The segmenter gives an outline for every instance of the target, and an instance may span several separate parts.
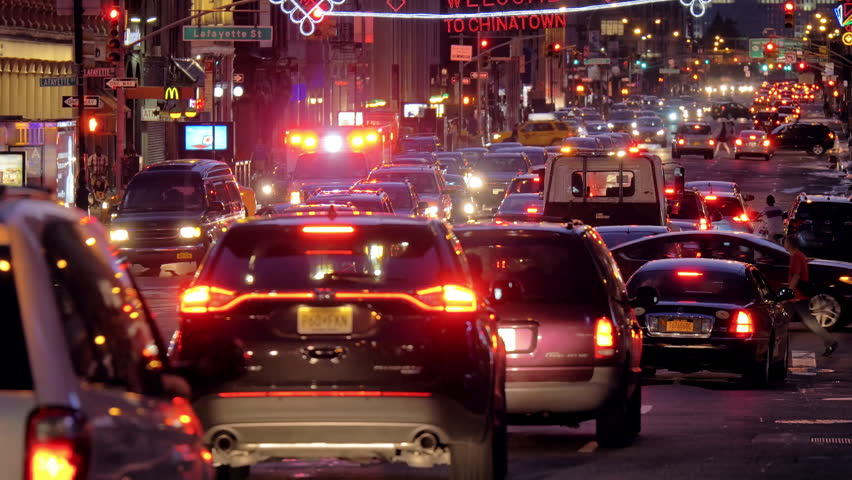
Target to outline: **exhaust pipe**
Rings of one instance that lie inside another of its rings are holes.
[[[236,440],[234,436],[227,432],[220,432],[214,437],[213,442],[213,446],[218,450],[224,453],[226,453],[233,449],[236,444]]]
[[[414,443],[419,447],[424,450],[429,451],[433,451],[437,449],[439,445],[439,441],[437,436],[431,432],[426,431],[418,434],[415,438]]]

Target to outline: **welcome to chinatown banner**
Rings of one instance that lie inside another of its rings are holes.
[[[495,17],[447,19],[443,20],[447,33],[463,33],[536,30],[546,28],[562,28],[566,26],[566,18],[564,14],[532,14]],[[497,12],[509,10],[523,10],[552,9],[562,7],[565,0],[442,0],[446,3],[444,12],[463,14]]]

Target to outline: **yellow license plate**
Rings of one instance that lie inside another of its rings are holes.
[[[699,141],[693,141],[692,144],[694,146],[699,146],[703,144],[703,142]]]
[[[499,195],[504,193],[504,190],[502,189],[492,189],[492,195]]]
[[[670,320],[666,322],[666,332],[690,333],[694,333],[694,322],[687,320]]]
[[[351,334],[353,330],[353,312],[351,306],[329,307],[319,307],[299,306],[297,312],[297,333],[304,335],[343,334]]]
[[[194,255],[190,252],[178,252],[176,256],[177,260],[192,260]]]

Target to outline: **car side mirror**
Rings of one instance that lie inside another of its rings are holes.
[[[754,195],[748,194],[743,197],[744,201],[749,202],[754,200],[755,199]]]
[[[646,286],[642,286],[637,289],[636,296],[635,298],[631,299],[630,304],[633,308],[645,308],[645,309],[655,306],[659,301],[659,294],[656,288]]]
[[[225,210],[225,206],[223,202],[219,201],[210,201],[208,206],[207,211],[213,213],[224,212]]]
[[[781,288],[777,293],[776,298],[781,301],[794,299],[795,295],[795,294],[793,290],[789,288]]]

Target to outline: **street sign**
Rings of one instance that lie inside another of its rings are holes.
[[[234,73],[233,76],[233,83],[244,83],[245,79],[245,75],[241,73]]]
[[[112,89],[125,88],[133,88],[137,87],[138,83],[138,79],[134,78],[123,78],[118,77],[114,78],[111,78],[105,82],[106,86]]]
[[[785,63],[790,64],[796,63],[797,59],[795,52],[789,52],[789,51],[784,54]]]
[[[84,107],[87,109],[98,109],[102,108],[102,102],[100,96],[92,96],[88,95],[84,97]],[[62,104],[63,108],[73,108],[77,107],[78,103],[78,97],[74,96],[62,96]]]
[[[679,74],[681,73],[680,69],[674,68],[660,68],[659,70],[659,74],[664,75],[672,75]]]
[[[470,85],[471,83],[471,79],[467,77],[466,77],[462,79],[462,84],[465,85]]]
[[[273,38],[273,27],[245,26],[183,26],[183,40],[191,42],[196,41],[229,41],[240,42],[263,41],[271,41]]]
[[[607,65],[611,64],[611,62],[610,58],[590,58],[584,60],[584,64],[587,65]]]
[[[141,111],[141,121],[155,121],[159,120],[160,116],[160,107],[143,107]]]
[[[470,74],[470,78],[473,79],[487,79],[488,77],[488,72],[471,72]]]
[[[195,98],[195,87],[150,87],[147,86],[143,87],[129,88],[125,89],[125,98],[130,99],[157,99],[161,100],[174,99],[184,99]]]
[[[39,83],[40,87],[54,87],[77,86],[77,77],[44,77],[39,79]]]
[[[472,60],[473,47],[468,45],[451,45],[451,49],[450,58],[451,61],[468,62]]]
[[[90,78],[99,77],[115,77],[115,68],[111,67],[97,67],[95,68],[88,68],[84,69],[84,77]]]

